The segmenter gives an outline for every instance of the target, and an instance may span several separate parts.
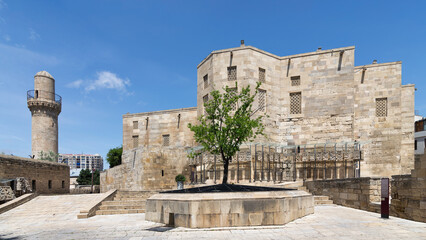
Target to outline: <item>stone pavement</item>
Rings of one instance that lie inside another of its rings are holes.
[[[254,239],[258,240],[265,239],[370,239],[426,239],[426,224],[393,217],[387,220],[381,219],[379,214],[333,205],[315,206],[315,213],[281,226],[225,228],[215,229],[202,229],[168,228],[156,223],[145,221],[145,214],[107,215],[97,216],[87,219],[77,219],[76,215],[80,209],[95,199],[99,194],[86,195],[40,196],[21,206],[0,215],[0,239],[186,239]]]

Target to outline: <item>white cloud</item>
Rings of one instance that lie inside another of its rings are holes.
[[[112,73],[108,71],[104,71],[96,73],[98,77],[95,81],[90,81],[88,86],[86,86],[85,90],[88,91],[96,90],[101,89],[113,89],[125,92],[127,92],[125,87],[130,85],[130,80],[128,79],[124,79],[120,78],[114,73]]]
[[[3,35],[4,40],[8,42],[11,40],[10,36],[8,34],[4,34],[6,35]]]
[[[36,33],[34,29],[30,28],[30,35],[29,39],[34,40],[36,40],[40,38],[40,36],[37,32]]]
[[[83,84],[83,80],[77,80],[75,81],[74,81],[66,85],[68,88],[78,88]]]
[[[0,9],[2,9],[8,6],[7,5],[3,0],[2,0],[0,0]]]

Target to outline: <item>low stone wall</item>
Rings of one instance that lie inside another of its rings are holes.
[[[87,194],[96,193],[100,193],[100,185],[93,185],[93,193],[92,191],[92,187],[89,185],[85,185],[83,186],[79,186],[75,188],[70,189],[70,194]]]
[[[392,191],[391,210],[391,214],[400,217],[417,221],[426,222],[426,155],[416,157],[415,163],[415,168],[410,175],[398,175],[392,176],[391,187]]]
[[[380,202],[380,196],[381,182],[380,178],[370,178],[367,177],[363,178],[352,178],[346,179],[324,180],[309,181],[305,182],[305,185],[310,192],[315,195],[320,195],[329,196],[335,204],[370,211],[376,212],[377,208],[370,203],[375,202]]]
[[[29,183],[34,193],[34,186],[35,188],[35,192],[43,194],[48,194],[69,193],[70,185],[70,170],[68,165],[44,160],[39,160],[6,155],[0,155],[0,179],[13,179],[19,177],[23,177],[28,180]]]
[[[313,196],[305,191],[290,190],[288,191],[241,192],[213,193],[167,193],[157,194],[151,197],[147,201],[146,214],[146,220],[173,225],[177,227],[200,228],[223,227],[248,226],[275,225],[281,225],[310,214],[314,213],[314,203]]]

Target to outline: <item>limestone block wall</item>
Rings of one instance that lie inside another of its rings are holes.
[[[381,182],[380,178],[372,178],[364,177],[362,178],[339,179],[333,180],[325,180],[309,181],[305,182],[305,185],[310,192],[315,195],[321,195],[328,196],[332,199],[334,203],[344,206],[370,211],[374,211],[374,207],[369,204],[375,202],[380,202],[380,196]]]
[[[70,185],[70,170],[68,165],[48,161],[25,158],[0,154],[0,179],[12,179],[18,177],[23,177],[27,179],[32,187],[35,182],[35,192],[43,194],[48,194],[69,193]]]
[[[413,145],[414,93],[414,85],[401,86],[401,62],[395,62],[354,67],[355,47],[349,47],[332,49],[281,57],[250,46],[214,51],[197,66],[197,115],[202,115],[204,98],[213,89],[221,89],[225,86],[234,87],[237,82],[239,88],[249,85],[253,88],[260,79],[260,68],[265,70],[265,79],[261,87],[266,93],[266,108],[265,113],[269,116],[264,121],[267,138],[256,139],[260,142],[272,142],[287,145],[298,145],[331,142],[365,141],[361,176],[388,177],[396,173],[408,173],[412,167],[414,155]],[[301,114],[290,114],[290,94],[301,92]],[[387,113],[385,117],[376,117],[376,98],[387,98]],[[229,81],[228,70],[230,66],[236,67],[236,79]],[[292,84],[292,77],[299,77],[299,84]],[[257,108],[258,100],[253,105]]]
[[[300,144],[311,143],[317,141],[324,142],[325,135],[329,140],[349,141],[352,137],[354,98],[353,78],[354,72],[354,47],[349,47],[296,55],[280,57],[250,46],[244,46],[237,48],[227,49],[213,52],[198,65],[197,78],[197,97],[198,115],[202,115],[204,98],[214,89],[222,90],[223,86],[234,87],[238,82],[238,90],[249,85],[253,90],[257,82],[261,81],[259,73],[262,68],[265,72],[265,79],[260,88],[266,91],[265,112],[258,112],[259,115],[265,113],[269,116],[264,121],[267,139],[261,138],[257,141],[279,142],[285,144]],[[302,96],[302,114],[290,114],[290,93],[301,92]],[[229,81],[228,76],[228,69],[231,65],[236,67],[236,80]],[[300,85],[293,86],[290,78],[300,76]],[[254,109],[258,109],[259,103],[258,99],[254,104]],[[206,75],[208,80],[207,87],[205,83]]]
[[[375,64],[357,67],[355,70],[355,77],[354,79],[356,88],[355,101],[356,106],[354,114],[354,139],[362,141],[369,141],[364,148],[365,163],[363,162],[361,176],[385,176],[389,177],[394,173],[404,174],[409,173],[413,166],[414,152],[414,130],[413,126],[414,116],[414,85],[401,86],[401,62],[393,62],[391,63]],[[387,115],[379,118],[376,114],[376,98],[387,98]]]
[[[123,151],[137,148],[141,146],[163,146],[164,135],[169,135],[169,146],[184,147],[193,146],[194,143],[193,138],[193,134],[186,125],[189,123],[194,123],[197,121],[196,116],[196,108],[182,108],[184,109],[179,109],[133,114],[127,114],[123,115]],[[134,138],[137,138],[138,145],[134,146]],[[126,161],[128,159],[122,159]]]
[[[116,189],[132,191],[153,190],[159,190],[172,189],[176,188],[175,176],[179,174],[184,174],[189,182],[190,176],[190,169],[186,151],[183,148],[171,147],[151,146],[149,147],[141,147],[123,152],[123,163],[120,165],[112,168],[105,171],[101,172],[100,176],[101,192],[106,192],[112,189]]]
[[[398,175],[392,176],[391,187],[392,191],[391,210],[392,215],[400,217],[417,221],[426,222],[426,155],[416,156],[415,164],[415,168],[410,175]]]

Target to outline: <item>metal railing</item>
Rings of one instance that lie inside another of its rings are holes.
[[[27,100],[34,99],[44,99],[53,100],[57,103],[61,104],[62,102],[62,97],[59,95],[48,91],[38,90],[28,90],[27,93]]]
[[[336,179],[360,177],[361,169],[361,163],[363,159],[362,146],[369,142],[340,142],[315,144],[284,146],[279,144],[267,143],[254,143],[246,144],[236,155],[230,164],[229,180],[237,182],[241,180],[248,180],[249,182],[264,181],[271,181],[276,182],[291,181],[311,179],[315,180],[320,179]],[[189,158],[189,163],[192,167],[191,182],[205,182],[206,179],[213,179],[215,183],[220,178],[222,166],[221,157],[212,155],[207,153],[204,153],[193,158]],[[202,147],[194,147],[189,152],[202,150]]]

